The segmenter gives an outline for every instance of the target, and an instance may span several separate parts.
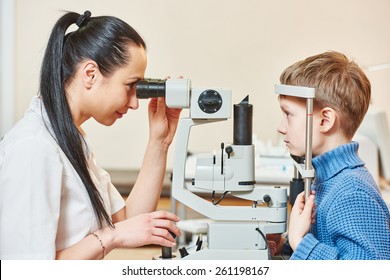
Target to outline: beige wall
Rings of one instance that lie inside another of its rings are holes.
[[[51,28],[56,20],[67,10],[82,12],[88,8],[95,15],[114,15],[128,22],[144,37],[148,46],[148,66],[146,76],[160,78],[170,75],[174,77],[180,75],[191,78],[193,87],[224,87],[233,89],[233,102],[237,103],[248,93],[255,108],[254,117],[254,131],[260,139],[277,141],[276,129],[281,115],[273,89],[282,70],[293,62],[326,50],[338,50],[357,60],[360,65],[367,66],[390,62],[390,33],[389,0],[274,0],[270,1],[252,0],[137,0],[114,0],[108,1],[86,0],[15,0],[15,79],[16,119],[22,115],[32,96],[37,93],[40,64]],[[136,168],[140,165],[148,135],[146,108],[146,102],[142,101],[140,110],[128,114],[111,127],[104,127],[91,121],[84,125],[94,148],[99,163],[106,168]],[[232,141],[232,120],[223,123],[194,128],[190,142],[190,150],[208,152],[219,147],[220,141]],[[379,72],[368,73],[373,85],[373,104],[381,108],[386,108],[390,101],[390,69]],[[170,154],[168,166],[172,166],[173,153]]]

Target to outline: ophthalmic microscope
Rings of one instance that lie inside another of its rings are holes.
[[[247,97],[240,103],[234,105],[234,143],[221,143],[220,151],[215,154],[198,155],[195,176],[189,184],[185,177],[187,153],[190,131],[193,126],[223,121],[231,117],[231,90],[216,88],[191,88],[190,79],[170,79],[166,80],[146,79],[137,83],[137,98],[165,97],[167,106],[173,108],[189,108],[189,117],[184,117],[180,119],[177,131],[172,184],[172,197],[201,214],[211,219],[207,231],[207,240],[193,252],[187,251],[184,247],[179,250],[182,259],[269,259],[270,255],[266,235],[272,233],[282,233],[286,231],[287,209],[287,189],[278,186],[270,187],[255,187],[254,146],[252,144],[252,112],[253,108]],[[214,193],[230,194],[235,197],[248,201],[248,206],[223,206],[216,202],[207,200],[198,195],[197,192],[208,192],[214,197]]]

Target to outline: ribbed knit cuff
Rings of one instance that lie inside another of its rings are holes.
[[[293,260],[304,260],[308,259],[309,256],[313,250],[319,242],[311,233],[307,233],[302,240],[298,245],[296,249],[292,255],[290,259]]]

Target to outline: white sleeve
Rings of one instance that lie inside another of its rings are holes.
[[[0,170],[0,188],[1,192],[0,207],[0,225],[1,229],[0,242],[0,259],[54,259],[56,252],[55,244],[60,210],[62,175],[63,167],[56,146],[49,140],[39,135],[35,137],[28,137],[16,143],[9,143],[4,155],[2,166]]]
[[[123,198],[111,181],[111,178],[108,172],[97,164],[95,158],[91,145],[88,139],[85,134],[84,136],[85,144],[87,145],[86,150],[86,155],[88,167],[90,172],[91,178],[95,185],[98,189],[103,200],[107,211],[109,215],[113,215],[124,207],[125,207],[125,202]]]
[[[111,204],[111,213],[114,214],[120,210],[124,207],[125,207],[125,202],[123,198],[119,192],[116,188],[111,182],[110,184],[110,188],[109,193]]]
[[[95,165],[95,167],[99,174],[97,177],[100,179],[99,186],[101,194],[105,203],[105,206],[109,209],[107,209],[111,215],[113,215],[124,207],[125,207],[125,202],[123,198],[119,192],[116,188],[111,182],[111,178],[108,172],[96,164],[96,163],[93,156],[93,161]]]

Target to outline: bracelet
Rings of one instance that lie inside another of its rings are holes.
[[[94,233],[90,233],[89,235],[92,235],[99,241],[103,251],[103,255],[101,259],[103,259],[105,256],[105,247],[102,241],[98,235]]]

